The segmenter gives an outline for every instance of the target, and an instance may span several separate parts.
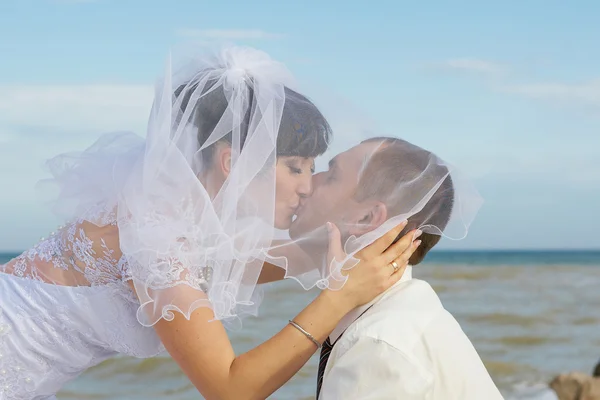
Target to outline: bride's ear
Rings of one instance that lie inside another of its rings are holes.
[[[360,236],[374,230],[383,224],[387,219],[388,212],[387,207],[384,203],[378,201],[367,205],[362,211],[358,220],[350,226],[349,233],[352,235]]]
[[[227,178],[231,171],[231,146],[223,146],[219,149],[218,156],[218,165],[221,171],[225,178]]]

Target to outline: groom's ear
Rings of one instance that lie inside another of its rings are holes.
[[[364,205],[355,224],[352,224],[349,230],[349,234],[359,236],[365,234],[374,230],[383,224],[387,219],[388,210],[386,205],[378,200]]]

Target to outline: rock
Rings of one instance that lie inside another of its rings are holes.
[[[571,372],[569,373],[559,375],[550,382],[550,386],[556,393],[559,400],[600,400],[600,378],[591,376],[587,374],[579,372]]]

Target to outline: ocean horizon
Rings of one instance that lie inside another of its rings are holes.
[[[440,261],[451,263],[458,263],[473,262],[479,260],[485,259],[489,262],[495,263],[500,262],[515,262],[519,263],[528,262],[538,262],[543,261],[551,263],[557,263],[568,262],[570,257],[577,257],[578,262],[597,262],[600,258],[600,249],[589,248],[573,249],[540,248],[524,249],[505,248],[483,249],[448,249],[436,250],[435,248],[428,253],[424,263],[432,263]],[[9,251],[0,251],[0,262],[5,262],[21,254],[25,250],[13,250]],[[557,257],[552,261],[551,257]]]

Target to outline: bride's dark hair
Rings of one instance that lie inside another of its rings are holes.
[[[317,107],[305,96],[287,87],[284,87],[285,100],[277,138],[276,153],[278,157],[285,156],[316,157],[323,154],[327,149],[333,132],[328,122]],[[200,94],[194,93],[197,89],[197,85],[182,85],[174,92],[176,102],[181,95],[180,117],[190,107],[194,107],[194,112],[191,113],[190,122],[198,129],[197,134],[199,145],[205,143],[221,119],[226,117],[229,103],[222,86],[216,80],[207,83]],[[257,108],[251,79],[248,79],[244,89],[248,91],[245,98],[249,99],[244,117],[240,123],[240,146],[243,147],[248,135],[250,121],[260,120],[260,115],[253,115],[264,111]],[[206,163],[212,162],[214,146],[209,146],[203,153],[203,158]],[[231,132],[218,140],[231,144]],[[196,100],[194,104],[189,103],[193,95]]]

